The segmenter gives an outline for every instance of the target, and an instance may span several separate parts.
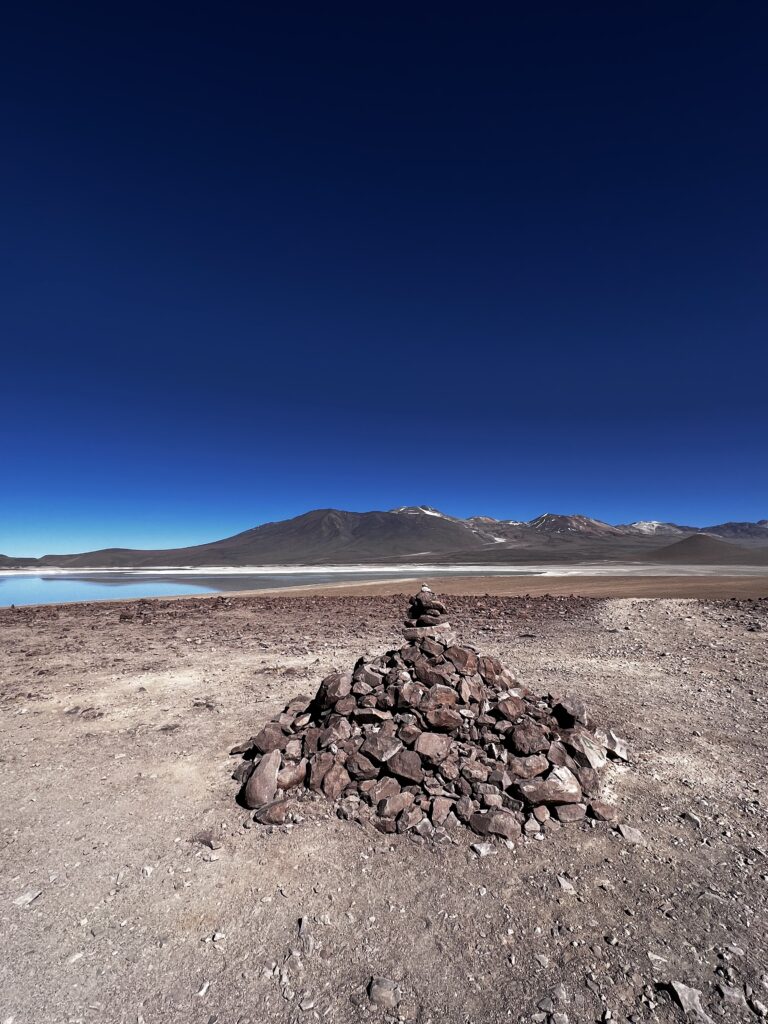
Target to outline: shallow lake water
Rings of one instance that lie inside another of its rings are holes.
[[[33,575],[8,572],[0,574],[0,606],[118,600],[268,589],[350,582],[383,581],[423,575],[408,568],[384,572],[346,571],[278,573],[246,572],[202,574],[198,572],[154,573],[123,571],[88,573],[64,573]],[[430,569],[430,578],[442,575],[477,575],[477,569]],[[515,571],[505,567],[503,571],[488,569],[482,570],[485,575],[538,575],[530,570]]]

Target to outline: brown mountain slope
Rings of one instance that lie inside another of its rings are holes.
[[[479,551],[495,545],[492,538],[459,522],[433,515],[403,515],[387,512],[357,513],[327,509],[313,511],[287,521],[266,524],[217,542],[180,549],[147,551],[124,549],[110,549],[73,555],[45,555],[39,564],[64,567],[169,566],[307,564],[372,562],[443,556],[458,551]]]
[[[648,560],[668,564],[728,565],[733,564],[756,565],[768,565],[768,550],[757,548],[748,549],[704,534],[695,534],[643,556]]]

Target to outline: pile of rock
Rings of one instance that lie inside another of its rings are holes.
[[[600,801],[599,770],[612,758],[627,760],[626,745],[613,732],[596,728],[579,697],[557,695],[534,697],[498,659],[457,644],[442,603],[427,589],[410,600],[404,632],[405,645],[367,662],[361,658],[350,672],[335,672],[323,680],[314,698],[298,696],[276,718],[231,752],[245,757],[234,776],[242,785],[240,799],[261,823],[282,823],[290,809],[287,792],[302,786],[335,802],[341,817],[368,820],[383,833],[414,831],[427,839],[448,839],[447,828],[461,822],[479,836],[510,840],[592,816],[605,821],[614,818],[613,807]]]

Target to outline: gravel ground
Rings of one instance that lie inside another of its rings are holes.
[[[609,773],[606,784],[624,823],[641,831],[640,842],[628,842],[609,824],[581,823],[479,860],[469,849],[476,836],[456,830],[455,845],[433,847],[329,817],[322,802],[309,803],[303,824],[272,829],[253,827],[234,799],[232,744],[247,737],[298,692],[313,692],[323,674],[398,644],[402,597],[291,595],[60,606],[0,611],[1,808],[0,819],[0,914],[4,955],[0,969],[0,1021],[10,1024],[81,1022],[232,1024],[292,1021],[547,1022],[683,1020],[685,1003],[689,1019],[758,1022],[768,1014],[767,661],[768,601],[475,597],[451,597],[451,618],[461,640],[500,657],[533,689],[581,693],[596,720],[615,729],[630,742],[632,765]],[[375,1004],[366,991],[373,976],[395,983],[374,985]]]

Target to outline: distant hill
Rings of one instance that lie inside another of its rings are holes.
[[[647,557],[652,561],[667,564],[719,565],[768,565],[768,549],[745,548],[709,535],[694,534],[657,550]]]
[[[15,557],[0,554],[0,569],[4,569],[33,567],[40,563],[36,558]]]
[[[73,554],[49,554],[39,559],[0,556],[0,568],[29,567],[83,569],[95,568],[222,567],[283,565],[400,564],[407,562],[474,564],[525,564],[589,561],[657,561],[672,564],[765,564],[768,559],[768,521],[724,524],[707,529],[650,521],[616,526],[579,514],[544,514],[528,522],[477,515],[465,520],[450,516],[430,506],[406,506],[386,511],[352,512],[334,509],[315,510],[285,521],[268,523],[215,542],[168,550],[139,550],[116,548]],[[738,546],[727,539],[738,539]]]
[[[71,567],[96,567],[176,565],[202,566],[209,565],[232,566],[282,564],[306,564],[374,562],[415,558],[431,559],[457,552],[480,551],[494,543],[492,538],[460,521],[434,514],[410,515],[408,511],[355,513],[331,509],[310,512],[290,520],[263,525],[217,542],[169,551],[134,551],[127,549],[111,549],[75,555],[47,555],[40,559],[40,565]]]

